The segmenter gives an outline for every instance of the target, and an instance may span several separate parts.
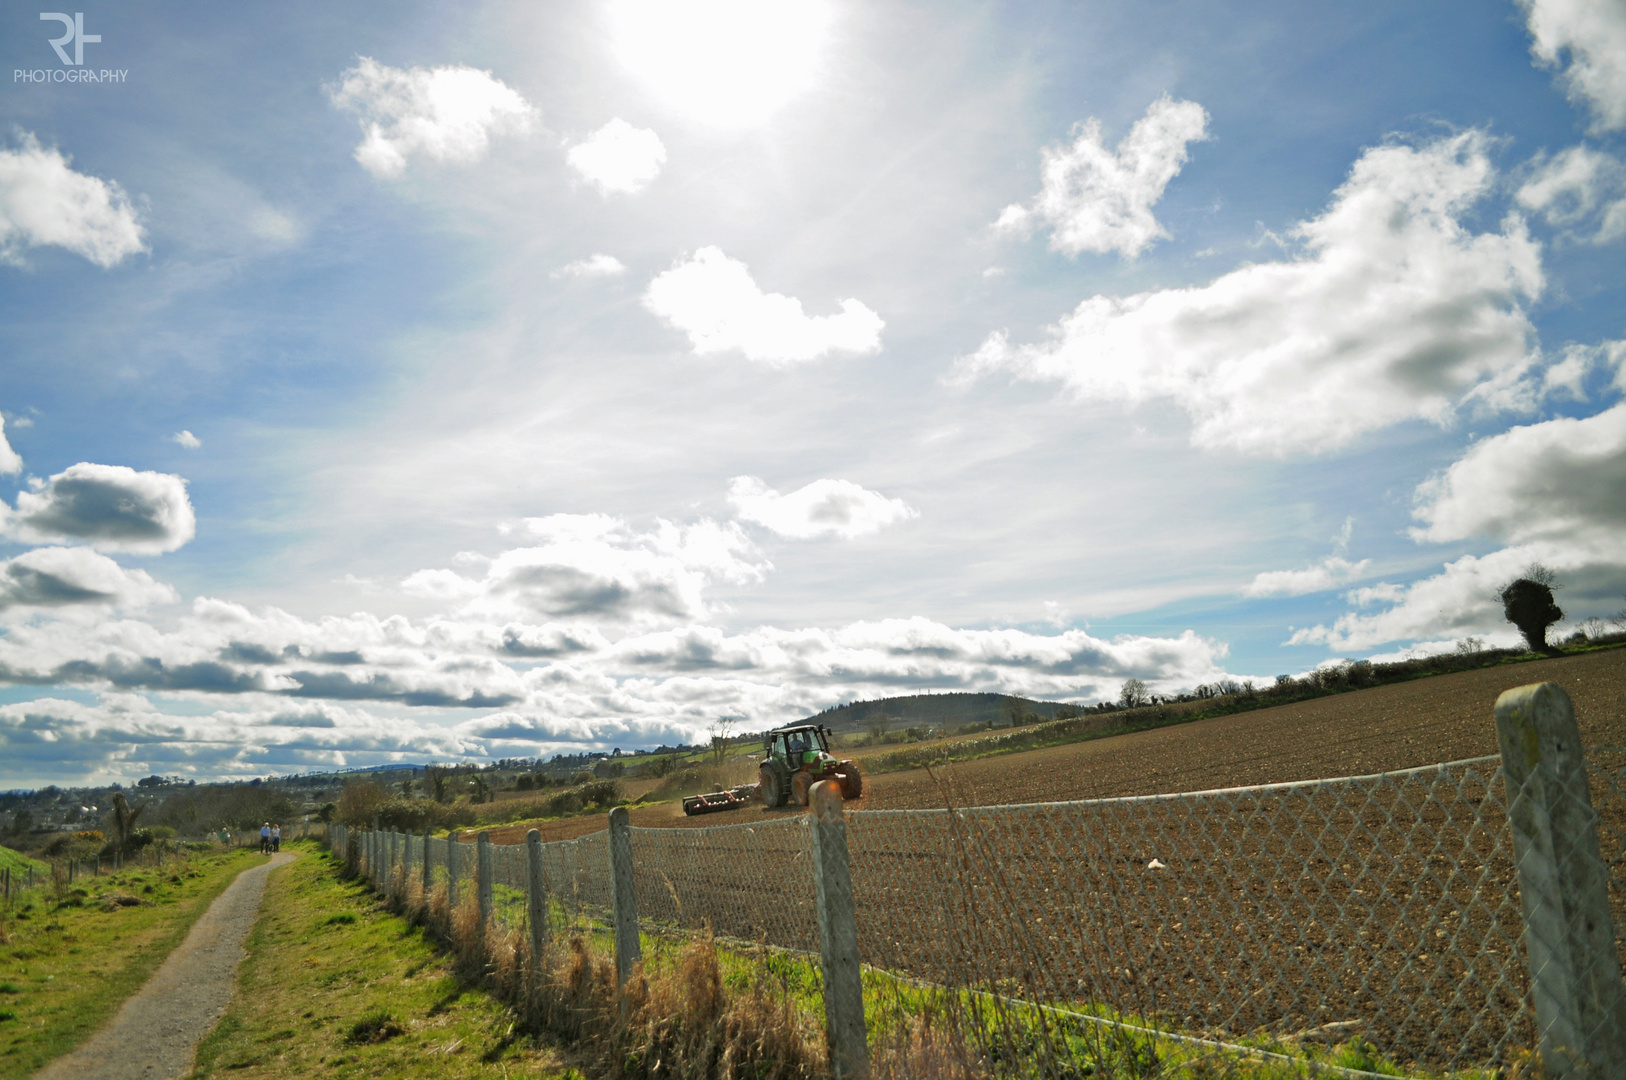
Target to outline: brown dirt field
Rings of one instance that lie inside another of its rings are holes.
[[[1616,649],[1429,678],[1147,731],[955,764],[945,771],[955,805],[990,805],[1144,795],[1385,772],[1497,753],[1492,710],[1499,693],[1530,682],[1557,681],[1574,699],[1582,735],[1588,746],[1626,746],[1626,649]],[[944,790],[924,769],[865,777],[865,797],[849,806],[853,810],[941,808]],[[793,811],[750,808],[690,818],[675,803],[630,808],[633,827],[690,828],[775,821]],[[521,843],[528,828],[538,828],[544,841],[573,839],[606,828],[605,814],[496,827],[489,830],[495,843]]]
[[[946,815],[857,814],[848,821],[862,954],[868,963],[953,985],[998,986],[1022,998],[1105,1002],[1186,1030],[1236,1036],[1261,1028],[1287,1037],[1323,1024],[1353,1025],[1388,1054],[1439,1068],[1507,1060],[1532,1039],[1514,868],[1493,764],[1371,783],[1218,794],[1170,800],[1041,806]],[[921,770],[866,778],[867,795],[853,810],[941,809],[946,792],[961,807],[1149,795],[1386,772],[1494,754],[1493,703],[1509,687],[1551,680],[1570,692],[1587,746],[1626,747],[1626,649],[1448,675],[1128,735],[953,765],[942,784]],[[653,923],[708,927],[724,936],[810,950],[817,948],[806,831],[795,827],[796,811],[753,808],[688,819],[668,804],[633,809],[634,845],[640,914]],[[1626,754],[1598,755],[1616,781],[1594,780],[1617,917],[1625,920]],[[557,849],[549,883],[575,904],[602,905],[602,846]],[[574,839],[605,827],[599,814],[542,825],[546,840]],[[526,825],[491,830],[498,843],[520,842]]]

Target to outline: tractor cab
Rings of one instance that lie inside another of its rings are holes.
[[[829,730],[821,725],[799,724],[768,731],[764,738],[764,756],[759,768],[759,792],[768,807],[784,806],[793,795],[799,805],[806,806],[812,785],[822,780],[835,779],[840,783],[844,798],[851,799],[860,797],[862,781],[856,765],[848,760],[838,760],[829,753]]]

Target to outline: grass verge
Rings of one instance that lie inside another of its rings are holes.
[[[225,1076],[244,1079],[297,1076],[307,1080],[354,1077],[518,1078],[533,1077],[566,1080],[581,1075],[565,1066],[558,1053],[517,1036],[516,1016],[487,992],[459,981],[452,969],[452,961],[417,929],[387,911],[364,884],[339,879],[338,864],[313,844],[299,843],[300,858],[272,874],[239,978],[239,991],[231,1009],[200,1046],[193,1078]]]
[[[161,869],[149,867],[78,879],[58,892],[48,886],[26,894],[0,922],[0,1079],[21,1078],[77,1046],[100,1026],[145,982],[236,875],[262,858],[256,853],[242,849],[177,856]]]

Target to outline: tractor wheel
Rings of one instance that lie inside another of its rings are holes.
[[[840,775],[843,796],[844,800],[855,800],[862,796],[863,785],[861,773],[856,765],[848,765]]]
[[[767,808],[776,808],[785,804],[790,793],[789,777],[783,764],[777,761],[771,760],[759,767],[759,792]]]

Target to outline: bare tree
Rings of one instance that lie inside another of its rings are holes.
[[[740,718],[733,716],[723,716],[718,718],[710,725],[711,745],[715,763],[720,766],[726,762],[728,745],[733,733],[734,727]]]
[[[122,791],[114,791],[112,798],[112,811],[108,818],[117,836],[120,849],[126,847],[137,821],[146,807],[146,803],[132,808]]]
[[[1127,708],[1132,708],[1146,705],[1150,701],[1146,684],[1137,678],[1132,678],[1125,681],[1122,687],[1119,700],[1120,705]]]

